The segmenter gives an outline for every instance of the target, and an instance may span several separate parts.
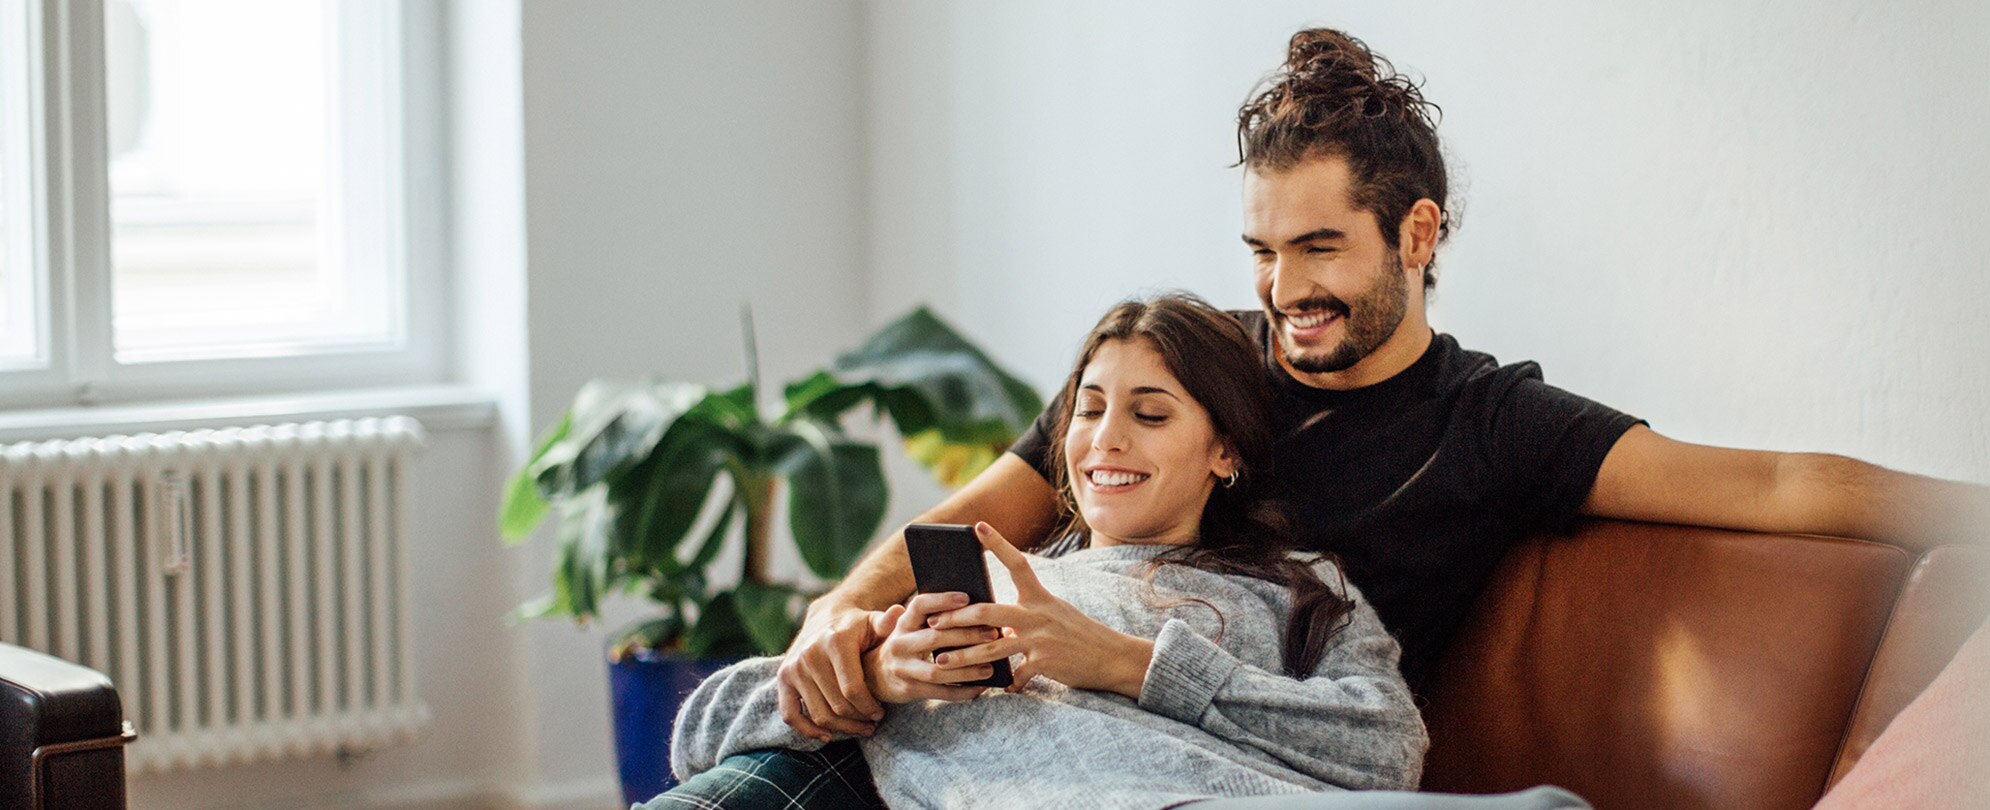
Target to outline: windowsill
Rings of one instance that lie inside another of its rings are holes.
[[[153,403],[66,407],[34,410],[0,411],[0,443],[109,435],[391,415],[410,415],[431,431],[483,429],[495,423],[497,412],[496,399],[487,392],[464,386],[411,387]]]

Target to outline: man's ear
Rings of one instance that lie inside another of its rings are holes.
[[[1440,229],[1442,213],[1437,204],[1428,198],[1423,198],[1414,203],[1399,225],[1398,243],[1399,257],[1406,270],[1415,270],[1421,277],[1422,269],[1432,261]]]

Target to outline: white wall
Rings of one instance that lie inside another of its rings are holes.
[[[860,9],[854,2],[659,3],[627,0],[525,4],[523,34],[530,407],[534,432],[548,429],[582,384],[593,378],[650,376],[731,386],[745,378],[738,305],[753,304],[764,382],[773,388],[823,363],[863,335],[865,228]],[[536,782],[553,786],[613,778],[602,643],[630,608],[587,632],[552,622],[526,628],[534,654],[529,675],[540,709],[534,725]],[[543,590],[553,546],[543,538],[523,552],[537,561],[527,577]]]
[[[1990,8],[1975,2],[1922,3],[1874,13],[1867,3],[1423,4],[1025,2],[947,5],[885,0],[870,6],[874,313],[922,296],[940,300],[1046,385],[1061,373],[1079,336],[1111,301],[1138,290],[1180,285],[1230,306],[1253,306],[1239,226],[1233,116],[1253,83],[1281,60],[1286,37],[1308,23],[1341,26],[1427,80],[1427,96],[1439,103],[1463,225],[1441,257],[1435,324],[1472,347],[1543,364],[1550,381],[1650,419],[1656,429],[1683,439],[1755,447],[1838,451],[1925,473],[1990,481],[1990,366],[1980,356],[1990,325],[1976,310],[1990,295],[1990,202],[1980,191],[1990,184],[1990,66],[1977,49],[1990,29]]]

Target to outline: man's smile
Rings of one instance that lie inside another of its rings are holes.
[[[1291,314],[1281,313],[1280,317],[1287,337],[1294,342],[1309,343],[1323,336],[1331,326],[1341,320],[1344,316],[1336,312],[1325,309],[1317,309],[1300,314]]]

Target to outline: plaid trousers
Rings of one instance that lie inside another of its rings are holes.
[[[644,810],[742,810],[779,807],[783,810],[882,810],[886,807],[879,796],[858,746],[852,741],[839,741],[812,752],[772,749],[735,755],[638,807]]]

